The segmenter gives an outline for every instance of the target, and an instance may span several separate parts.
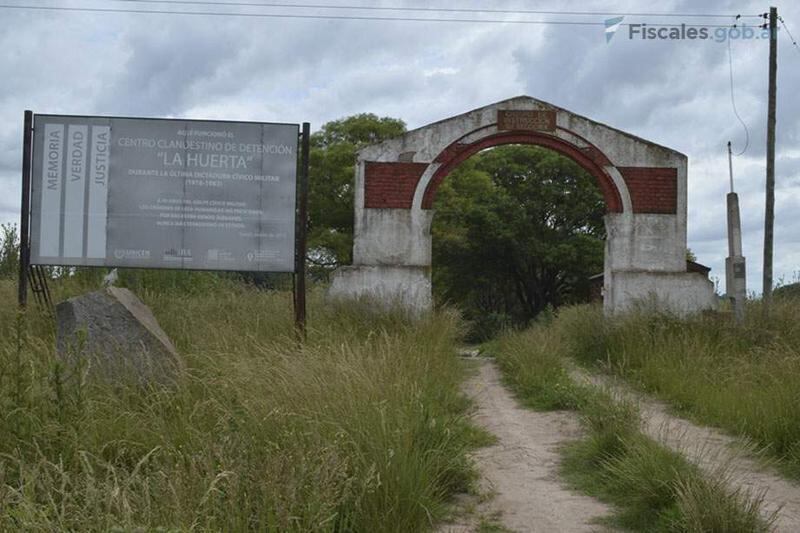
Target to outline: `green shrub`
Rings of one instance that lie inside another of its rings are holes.
[[[19,238],[16,225],[10,224],[0,224],[0,279],[16,279],[19,271]]]

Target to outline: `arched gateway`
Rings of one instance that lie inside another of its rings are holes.
[[[369,297],[421,311],[431,309],[431,225],[434,214],[432,207],[438,186],[457,165],[482,149],[505,144],[531,144],[549,148],[574,160],[595,177],[607,204],[604,282],[604,306],[607,313],[622,311],[641,299],[655,300],[662,307],[682,314],[715,306],[713,285],[703,273],[687,272],[686,252],[687,192],[687,156],[530,97],[520,96],[434,123],[359,151],[356,169],[355,222],[353,265],[338,270],[329,292],[334,297]]]

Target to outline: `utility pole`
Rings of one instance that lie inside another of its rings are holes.
[[[775,200],[775,150],[776,102],[777,56],[777,32],[778,16],[776,7],[770,7],[769,18],[769,24],[770,36],[768,106],[767,129],[766,195],[764,243],[763,274],[763,284],[762,295],[765,314],[768,313],[773,283],[774,206]]]

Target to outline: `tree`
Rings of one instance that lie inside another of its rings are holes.
[[[372,113],[363,113],[327,123],[311,137],[309,193],[309,260],[318,272],[352,262],[354,195],[354,173],[357,149],[400,135],[406,131],[405,123],[401,120],[387,117],[380,118]]]
[[[19,265],[20,243],[16,225],[14,224],[0,224],[0,279],[5,278],[13,278],[18,275]]]
[[[504,146],[482,152],[466,161],[447,178],[437,194],[433,230],[434,285],[438,299],[453,302],[465,309],[468,319],[502,314],[517,323],[526,322],[547,308],[587,299],[589,290],[588,277],[603,270],[604,200],[592,177],[573,161],[543,148],[527,146]]]

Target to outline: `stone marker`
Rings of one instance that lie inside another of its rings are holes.
[[[164,385],[174,385],[184,367],[183,361],[149,309],[129,289],[108,287],[102,290],[71,298],[57,305],[56,310],[58,355],[72,368],[79,364],[87,371],[89,376],[112,382],[136,382],[143,385],[157,384]]]

